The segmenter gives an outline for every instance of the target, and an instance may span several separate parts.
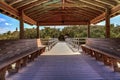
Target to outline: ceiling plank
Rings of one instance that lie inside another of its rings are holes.
[[[81,1],[95,6],[106,9],[106,7],[107,7],[111,8],[111,6],[100,3],[97,2],[93,0],[79,0]]]
[[[34,16],[34,14],[38,15],[36,14],[42,14],[46,13],[51,10],[54,10],[54,8],[45,8],[47,9],[41,8],[43,9],[36,10],[32,12],[27,14],[29,16]]]
[[[11,6],[24,0],[14,0],[8,4],[11,5]]]
[[[11,6],[15,7],[13,8],[19,8],[26,5],[37,1],[38,0],[24,0],[20,2]]]
[[[53,13],[48,13],[42,16],[38,17],[36,15],[36,18],[34,15],[34,19],[35,18],[38,20],[38,19],[43,20],[53,17],[55,15],[63,15],[67,17],[68,16],[74,16],[75,18],[82,19],[92,19],[94,17],[88,16],[88,15],[76,12],[77,13],[73,12],[72,13],[70,12],[55,12]],[[47,16],[46,17],[46,15],[47,15]]]
[[[74,4],[78,4],[79,5],[83,4],[87,7],[98,11],[102,12],[106,11],[104,9],[90,4],[83,2],[79,0],[73,1],[75,0],[71,0]]]
[[[43,14],[37,13],[37,14],[30,17],[34,18],[38,18],[36,17],[41,16],[42,18],[42,16],[46,17],[46,15],[53,14],[66,14],[67,17],[67,13],[68,14],[80,15],[85,16],[90,18],[94,18],[96,16],[92,14],[88,14],[88,13],[84,11],[78,12],[80,11],[66,11],[68,12],[64,11],[58,10],[60,11],[50,11],[46,13],[41,13]],[[78,17],[78,16],[77,15],[77,17]]]
[[[30,9],[26,10],[25,13],[28,14],[37,10],[50,8],[54,8],[52,7],[47,6],[51,4],[55,4],[61,1],[57,0],[53,2],[48,1],[50,2],[44,3],[41,5],[35,6]]]
[[[32,3],[25,5],[21,7],[20,8],[20,9],[25,10],[29,9],[35,6],[41,5],[49,1],[50,0],[39,0],[37,1],[36,1]]]
[[[109,5],[113,7],[117,5],[118,4],[114,1],[108,0],[94,0],[96,1],[104,4]]]

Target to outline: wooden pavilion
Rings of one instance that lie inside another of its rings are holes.
[[[88,25],[88,37],[90,37],[90,26],[91,24],[95,24],[101,21],[105,20],[106,24],[105,23],[106,29],[106,38],[110,38],[110,18],[115,16],[119,14],[120,12],[120,0],[0,0],[0,12],[7,15],[17,19],[20,21],[20,39],[24,39],[24,22],[29,24],[32,25],[37,25],[37,38],[39,38],[39,26],[56,25]],[[28,60],[29,59],[30,59],[29,62],[33,60],[45,50],[45,47],[38,46],[38,43],[40,46],[40,39],[39,41],[33,40],[19,40],[18,42],[16,41],[15,43],[19,43],[18,46],[25,46],[17,48],[19,47],[12,46],[18,51],[21,53],[19,50],[20,49],[23,49],[22,54],[19,56],[17,55],[15,56],[11,55],[12,59],[6,60],[3,59],[3,61],[0,66],[0,80],[5,80],[5,73],[6,69],[11,70],[11,65],[12,63],[16,63],[16,70],[17,72],[19,68],[21,65],[19,64],[22,64],[22,66],[25,66]],[[90,53],[93,57],[96,51],[96,54],[98,50],[84,46],[83,45],[83,50],[86,52]],[[113,60],[113,57],[115,58],[117,57],[107,55],[109,58],[105,56],[104,55],[105,60],[103,61],[107,62],[105,61],[111,62],[111,56]],[[1,46],[0,52],[6,47],[10,46],[10,45],[15,42],[11,42],[11,44],[3,44],[6,46]],[[0,44],[6,43],[6,41],[1,41]],[[97,60],[100,56],[102,55],[97,55]],[[24,48],[27,47],[26,51],[22,48]],[[6,50],[11,50],[12,48],[8,47],[10,48]],[[115,67],[116,65],[116,58],[115,61]],[[91,54],[93,50],[94,54]],[[25,44],[26,41],[28,45]],[[92,44],[88,43],[86,44],[90,44],[90,45]],[[14,49],[11,53],[14,51],[15,51]],[[119,49],[117,52],[119,53]],[[26,54],[23,55],[23,52],[24,53]],[[101,53],[103,52],[98,52]],[[32,51],[31,49],[32,47]]]
[[[90,24],[95,24],[101,21],[105,20],[106,22],[106,37],[110,37],[110,17],[112,17],[118,15],[120,10],[120,1],[118,0],[1,0],[0,3],[0,12],[4,14],[8,15],[19,20],[20,22],[20,37],[21,39],[24,38],[24,32],[23,34],[24,28],[23,22],[24,24],[24,22],[28,23],[32,25],[42,26],[43,25],[82,25],[86,25],[90,26]],[[88,37],[90,37],[90,29],[88,26]],[[39,38],[39,35],[38,36]]]

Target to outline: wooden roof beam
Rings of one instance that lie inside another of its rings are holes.
[[[113,1],[109,0],[94,0],[96,1],[104,4],[109,5],[113,7],[117,5],[117,3]]]
[[[86,13],[82,11],[81,12],[75,11],[69,12],[71,11],[63,11],[65,12],[62,11],[63,12],[59,11],[49,11],[48,13],[44,13],[42,14],[38,13],[38,14],[31,16],[34,18],[38,18],[38,16],[39,16],[43,17],[42,16],[46,17],[46,15],[53,14],[64,14],[65,13],[65,15],[69,14],[80,15],[85,16],[91,18],[91,19],[95,17],[95,16],[89,14],[89,15]]]
[[[39,26],[43,26],[52,25],[87,25],[89,23],[87,21],[83,21],[71,22],[64,22],[60,21],[62,22],[39,22]]]
[[[2,9],[2,10],[11,14],[17,17],[19,17],[18,11],[6,3],[2,1],[0,1],[0,9]]]
[[[120,0],[113,0],[116,1],[118,3],[120,3]]]
[[[104,20],[105,18],[105,11],[104,13],[97,17],[92,20],[91,19],[91,23],[95,24],[99,22]],[[111,13],[110,16],[113,16],[119,12],[120,12],[120,4],[116,6],[111,9]]]
[[[87,7],[98,11],[102,12],[106,11],[104,9],[90,4],[83,2],[79,0],[76,1],[72,0],[71,0],[74,4],[78,4],[79,5],[84,4],[86,8]]]
[[[12,5],[14,8],[19,8],[26,5],[37,1],[38,0],[25,0],[23,1],[22,1],[16,4]]]
[[[4,11],[9,13],[10,14],[15,16],[19,18],[19,11],[14,8],[13,7],[9,5],[4,2],[0,1],[0,9],[2,9]],[[29,23],[30,24],[36,24],[36,21],[33,20],[24,14],[24,18],[23,18],[25,22]]]
[[[101,8],[106,9],[106,7],[112,8],[111,7],[111,6],[103,4],[104,3],[99,3],[93,0],[80,0],[80,1],[93,5]]]
[[[49,1],[50,0],[40,0],[36,1],[32,3],[25,5],[21,7],[20,8],[20,9],[25,10],[32,8],[32,7],[40,5],[45,3]]]
[[[44,9],[51,8],[53,7],[47,6],[48,5],[53,4],[61,1],[57,0],[53,2],[48,1],[50,2],[48,2],[49,4],[44,3],[43,5],[40,5],[32,7],[32,9],[29,9],[24,12],[28,14],[30,13],[40,9],[41,8],[42,9],[46,8]],[[55,6],[54,8],[56,8]]]
[[[48,14],[47,16],[45,15],[46,16],[36,17],[35,21],[36,19],[38,22],[39,18],[41,20],[45,20],[51,18],[56,15],[60,15],[58,16],[62,15],[61,16],[63,15],[67,17],[68,16],[75,17],[73,18],[80,19],[84,19],[91,20],[92,18],[91,17],[84,14],[79,14],[81,13],[78,14],[74,13],[70,13],[62,14],[60,11],[59,13],[55,14],[57,13]]]
[[[74,9],[73,7],[74,11],[82,12],[88,15],[90,15],[94,17],[98,15],[99,14],[95,14],[88,12],[90,11],[86,11],[83,9]]]
[[[77,16],[70,14],[68,14],[67,16],[64,14],[59,14],[61,15],[57,14],[57,15],[53,15],[43,18],[44,19],[38,18],[38,21],[42,20],[43,21],[48,21],[49,20],[50,21],[52,19],[57,19],[55,17],[61,16],[65,16],[63,20],[64,21],[68,20],[68,16],[69,17],[69,21],[72,21],[75,20],[73,21],[77,20],[90,20],[85,17],[81,16],[77,17]],[[80,17],[81,17],[83,18],[81,19]]]
[[[82,10],[72,11],[74,10],[70,11],[51,11],[40,13],[36,13],[37,17],[36,15],[37,18],[39,14],[39,16],[48,14],[53,13],[57,13],[55,14],[60,13],[73,13],[82,14],[86,14],[87,18],[88,16],[91,17],[95,17],[95,15],[90,13],[89,14],[86,12]],[[34,17],[35,17],[35,15],[31,16]]]
[[[9,5],[13,5],[22,1],[24,0],[13,0],[13,1],[9,3]]]
[[[82,12],[88,15],[89,17],[89,15],[93,17],[97,16],[97,14],[89,13],[89,11],[86,12],[85,10],[80,8],[81,9],[77,8],[65,8],[64,10],[60,9],[57,9],[49,11],[50,12],[70,12],[68,13],[72,12],[70,13],[75,12],[79,13],[80,12],[81,13]]]
[[[46,9],[36,10],[33,12],[26,15],[33,16],[35,15],[33,14],[43,14],[49,12],[49,11],[55,9],[53,8],[48,8]]]

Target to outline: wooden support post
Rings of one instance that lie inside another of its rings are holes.
[[[110,9],[106,9],[105,22],[106,20],[106,38],[110,38]]]
[[[19,11],[20,19],[20,39],[24,39],[24,25],[23,14],[24,16],[23,10],[21,10]]]
[[[87,33],[87,37],[90,38],[90,22],[88,22],[88,27],[87,31],[88,29]]]
[[[40,38],[39,27],[38,23],[37,25],[37,29],[36,27],[37,33],[37,38]]]
[[[6,68],[2,68],[0,71],[0,80],[5,80],[5,76],[7,68],[6,70]]]

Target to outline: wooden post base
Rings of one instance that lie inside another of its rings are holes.
[[[6,70],[6,68],[2,68],[0,71],[0,80],[5,80],[5,76],[7,68]]]

